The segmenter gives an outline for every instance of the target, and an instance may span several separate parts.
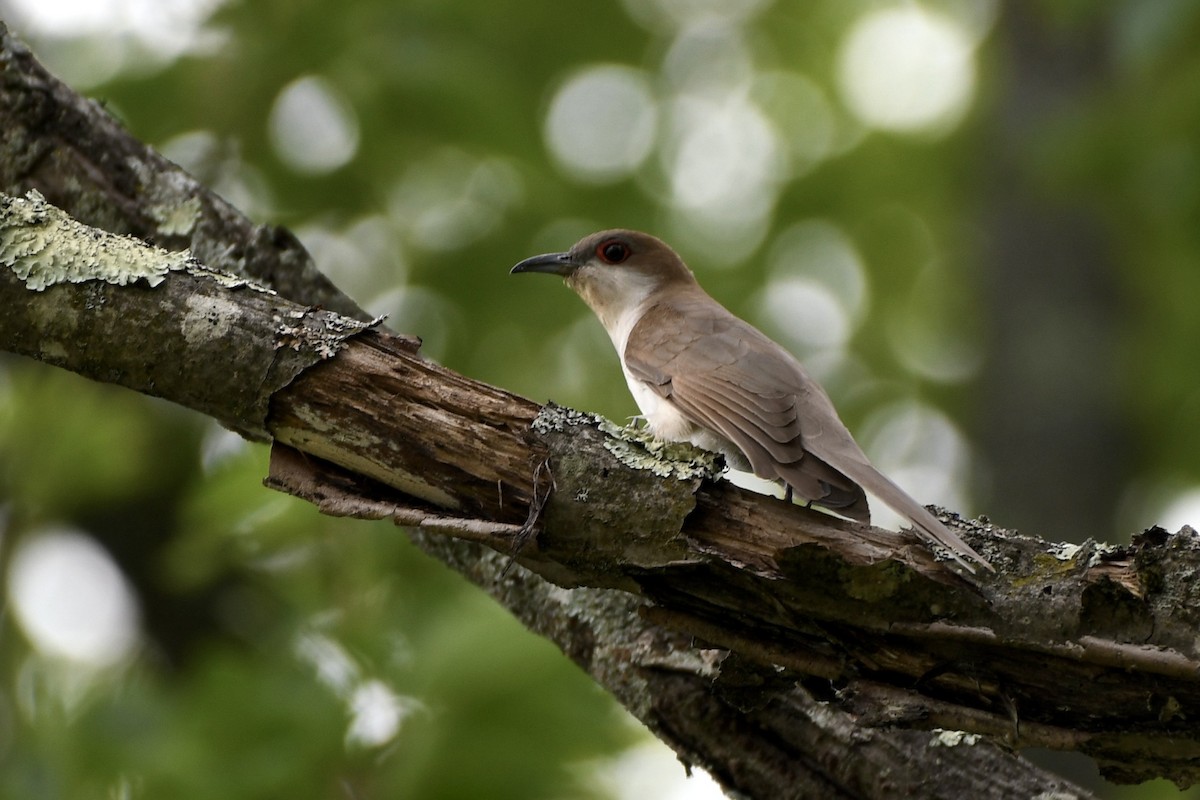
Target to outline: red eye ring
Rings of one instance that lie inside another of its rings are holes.
[[[631,251],[628,245],[621,241],[616,239],[609,239],[599,244],[596,248],[596,254],[602,261],[608,264],[614,265],[622,263],[630,257]]]

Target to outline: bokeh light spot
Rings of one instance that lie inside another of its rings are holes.
[[[866,310],[868,295],[868,283],[862,259],[850,238],[834,223],[821,219],[812,219],[790,226],[774,242],[769,257],[771,272],[777,277],[805,276],[827,287],[843,306],[853,320],[858,320]]]
[[[125,579],[107,552],[88,536],[73,530],[57,528],[28,535],[18,546],[8,569],[8,594],[16,618],[33,646],[46,655],[68,659],[89,667],[103,667],[119,662],[131,653],[138,639],[138,615],[134,597]]]
[[[703,25],[725,26],[743,24],[772,4],[772,0],[624,0],[625,9],[635,21],[652,31],[671,32],[682,28]]]
[[[917,401],[901,401],[883,408],[872,414],[857,437],[875,465],[922,504],[932,503],[959,511],[964,510],[972,463],[970,449],[966,438],[951,420],[938,409]],[[884,527],[910,524],[881,503],[872,503],[873,523]]]
[[[77,87],[98,85],[125,69],[177,58],[186,53],[213,53],[226,43],[226,33],[206,25],[225,0],[26,0],[12,0],[0,4],[0,13],[14,30],[51,39],[39,45],[39,58],[45,58],[48,51],[54,63],[54,71],[69,84]],[[62,39],[66,47],[56,47],[53,39]]]
[[[1175,532],[1186,525],[1200,530],[1200,486],[1180,493],[1172,497],[1155,517],[1158,525],[1169,532]]]
[[[975,86],[975,70],[972,39],[965,29],[949,18],[917,7],[905,7],[868,12],[855,22],[841,44],[838,59],[838,81],[847,107],[865,124],[877,128],[901,132],[946,132],[959,121],[969,105]]]
[[[798,356],[807,359],[815,352],[831,350],[842,351],[864,314],[867,301],[867,281],[861,259],[854,245],[838,226],[824,220],[809,220],[788,227],[772,244],[768,258],[770,277],[757,305],[765,328]]]
[[[800,73],[785,71],[775,71],[759,75],[754,84],[752,95],[760,104],[779,130],[793,161],[793,177],[797,177],[831,155],[835,148],[838,132],[837,116],[825,93],[812,79]]]
[[[729,266],[746,257],[763,240],[774,209],[780,186],[787,174],[786,158],[776,129],[756,105],[741,92],[725,95],[683,94],[672,104],[670,134],[661,157],[668,184],[667,196],[671,205],[670,234],[675,240],[691,242],[694,251],[705,254],[708,266]]]
[[[425,709],[424,704],[416,698],[398,695],[388,684],[379,679],[364,677],[362,669],[342,644],[320,632],[309,632],[299,636],[295,642],[294,651],[299,660],[307,663],[315,670],[317,679],[345,703],[350,718],[345,737],[347,747],[379,747],[393,740],[398,733],[404,720],[413,713]]]
[[[673,202],[681,208],[700,210],[716,215],[739,215],[752,208],[754,217],[773,206],[775,178],[780,174],[781,150],[776,132],[771,124],[754,104],[741,97],[733,96],[722,100],[694,97],[683,97],[676,109],[675,133],[677,137],[670,168]],[[764,195],[773,198],[767,209],[760,209]]]
[[[393,288],[376,296],[366,298],[365,303],[366,310],[373,315],[387,315],[390,323],[397,329],[422,337],[424,341],[421,350],[423,356],[434,361],[444,358],[454,345],[456,334],[465,328],[460,306],[448,297],[430,288],[414,285],[405,285]]]
[[[764,291],[760,303],[761,312],[769,321],[773,333],[781,333],[787,348],[800,354],[813,349],[823,349],[843,345],[850,336],[851,326],[845,308],[827,287],[805,276],[771,280]]]
[[[338,226],[324,220],[297,229],[296,233],[323,273],[350,296],[365,301],[369,298],[405,284],[408,271],[408,264],[400,229],[391,218],[382,214],[375,214],[352,219],[344,226]]]
[[[597,183],[612,182],[626,177],[644,161],[653,147],[657,125],[657,106],[646,75],[640,70],[618,65],[589,66],[569,78],[555,94],[545,121],[544,134],[548,149],[567,172],[578,178]]]
[[[323,78],[309,75],[299,78],[282,89],[276,98],[268,121],[270,138],[279,157],[296,171],[311,174],[321,174],[336,170],[350,161],[358,150],[359,130],[357,118],[350,104],[334,86]]]
[[[687,27],[676,36],[664,58],[660,72],[666,84],[674,93],[701,93],[716,96],[738,91],[755,80],[756,70],[752,53],[741,28],[713,24],[695,24]]]
[[[414,708],[420,707],[420,703],[408,697],[407,704],[386,684],[378,680],[368,680],[356,687],[347,700],[351,718],[346,735],[347,744],[368,747],[376,747],[389,743],[397,734],[406,715]]]
[[[388,205],[391,219],[418,247],[433,251],[452,251],[466,247],[495,230],[508,212],[523,199],[524,188],[520,175],[508,160],[496,157],[479,159],[455,148],[440,148],[412,165],[391,192]]]
[[[726,796],[717,783],[702,769],[685,770],[681,767],[677,755],[656,739],[627,749],[615,758],[603,760],[593,766],[594,779],[606,796],[619,800],[639,800],[646,797],[653,797],[659,800],[723,800]]]

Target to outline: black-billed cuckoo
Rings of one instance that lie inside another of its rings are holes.
[[[913,522],[921,534],[947,548],[958,562],[974,573],[970,560],[992,571],[985,559],[870,463],[841,420],[828,396],[793,356],[754,327],[732,314],[704,291],[680,257],[662,241],[648,234],[626,230],[607,230],[583,238],[568,251],[535,256],[518,263],[511,271],[559,274],[596,314],[616,348],[627,384],[653,435],[669,441],[686,441],[723,454],[734,469],[749,469],[762,478],[782,481],[794,495],[857,521],[869,524],[870,514],[864,488]]]

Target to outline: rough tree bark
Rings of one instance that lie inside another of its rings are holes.
[[[51,77],[0,25],[0,189],[12,196],[35,188],[74,216],[103,228],[214,256],[214,264],[173,255],[78,224],[39,199],[0,198],[0,347],[198,409],[247,436],[275,441],[270,484],[313,501],[329,513],[393,519],[412,528],[419,544],[482,586],[534,631],[550,638],[686,760],[707,767],[726,788],[748,797],[1087,796],[1012,753],[1030,744],[1090,752],[1113,779],[1195,781],[1199,751],[1200,649],[1194,636],[1200,604],[1187,580],[1200,563],[1194,532],[1150,532],[1130,548],[1054,545],[946,516],[1001,572],[969,581],[935,559],[911,537],[845,522],[717,482],[704,455],[686,448],[660,454],[656,445],[584,414],[539,406],[421,359],[415,341],[378,330],[317,273],[290,236],[254,226]],[[505,571],[516,546],[522,567]]]

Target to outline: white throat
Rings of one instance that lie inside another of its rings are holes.
[[[643,313],[652,295],[659,287],[660,281],[656,278],[629,270],[623,271],[611,268],[597,268],[590,265],[581,268],[566,280],[568,285],[575,290],[596,315],[607,332],[623,362],[625,348],[630,332]]]

